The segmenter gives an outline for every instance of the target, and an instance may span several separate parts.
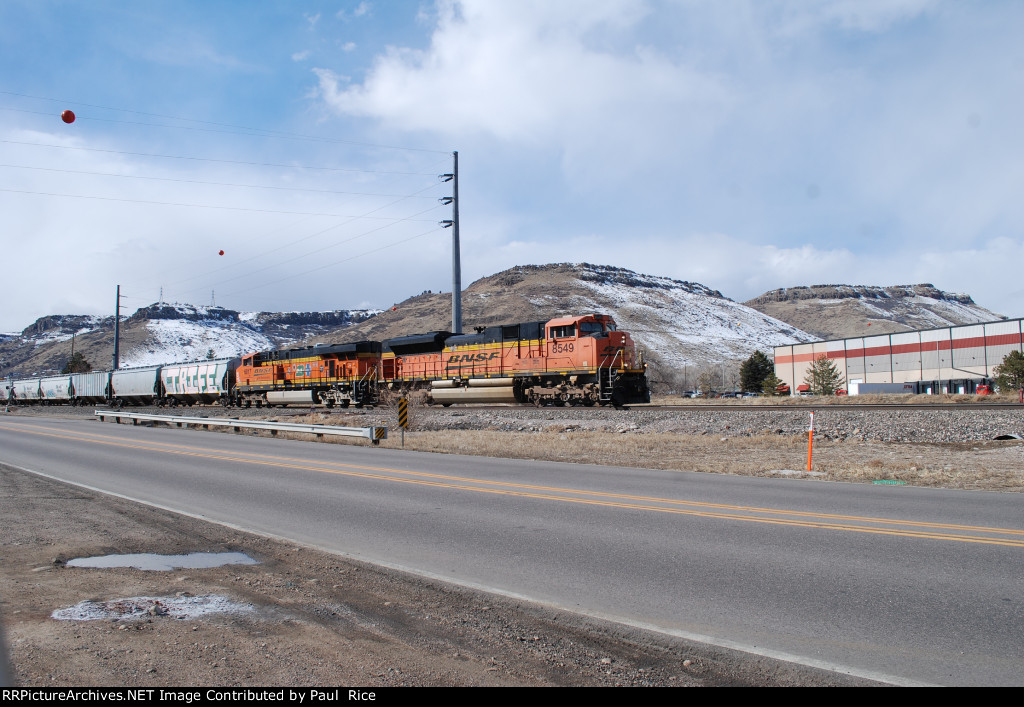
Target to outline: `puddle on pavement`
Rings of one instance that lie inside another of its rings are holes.
[[[72,559],[66,563],[66,567],[105,568],[119,568],[130,567],[142,570],[161,571],[171,571],[175,569],[196,569],[217,567],[227,565],[247,565],[258,564],[258,562],[241,552],[207,553],[198,552],[180,555],[163,555],[150,553],[130,554],[120,554]]]
[[[101,602],[85,601],[71,607],[54,611],[51,615],[52,619],[68,621],[121,620],[127,621],[149,619],[153,617],[165,617],[173,619],[193,619],[209,614],[219,613],[246,614],[255,612],[255,608],[251,605],[233,601],[222,595],[203,596],[141,597],[132,597]]]

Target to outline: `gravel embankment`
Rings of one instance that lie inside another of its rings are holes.
[[[628,434],[663,433],[690,435],[748,436],[770,433],[784,435],[802,434],[808,429],[809,413],[805,410],[712,410],[702,409],[656,410],[637,407],[629,410],[557,409],[511,408],[495,410],[466,408],[462,410],[423,408],[412,411],[416,430],[464,429],[530,432],[560,427],[566,430],[586,430]],[[1006,434],[1024,435],[1024,407],[1001,410],[959,409],[908,410],[904,409],[868,410],[831,406],[815,413],[815,435],[821,439],[854,439],[883,442],[973,442],[991,440]]]

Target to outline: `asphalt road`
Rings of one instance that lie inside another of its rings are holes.
[[[64,419],[21,419],[0,417],[0,461],[154,504],[376,562],[692,638],[892,682],[976,685],[1024,685],[1024,499],[1021,495],[698,474],[419,453]]]

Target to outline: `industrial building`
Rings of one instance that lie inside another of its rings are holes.
[[[840,373],[852,389],[857,384],[912,384],[905,387],[906,392],[925,393],[974,393],[979,385],[989,382],[993,376],[993,371],[1010,351],[1024,352],[1023,319],[1015,319],[983,323],[774,347],[775,374],[796,394],[803,383],[811,363],[823,354],[835,362]]]

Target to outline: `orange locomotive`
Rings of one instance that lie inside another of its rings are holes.
[[[478,328],[475,334],[449,334],[445,331],[384,341],[380,380],[383,386],[400,391],[428,386],[432,401],[446,406],[456,403],[504,402],[564,405],[623,405],[650,401],[644,365],[629,334],[618,330],[611,316],[594,314],[534,322]]]
[[[377,402],[378,377],[381,352],[381,342],[366,341],[348,344],[326,345],[254,353],[243,357],[235,372],[235,382],[231,403],[244,407],[296,403],[347,407],[353,403],[359,407]]]

